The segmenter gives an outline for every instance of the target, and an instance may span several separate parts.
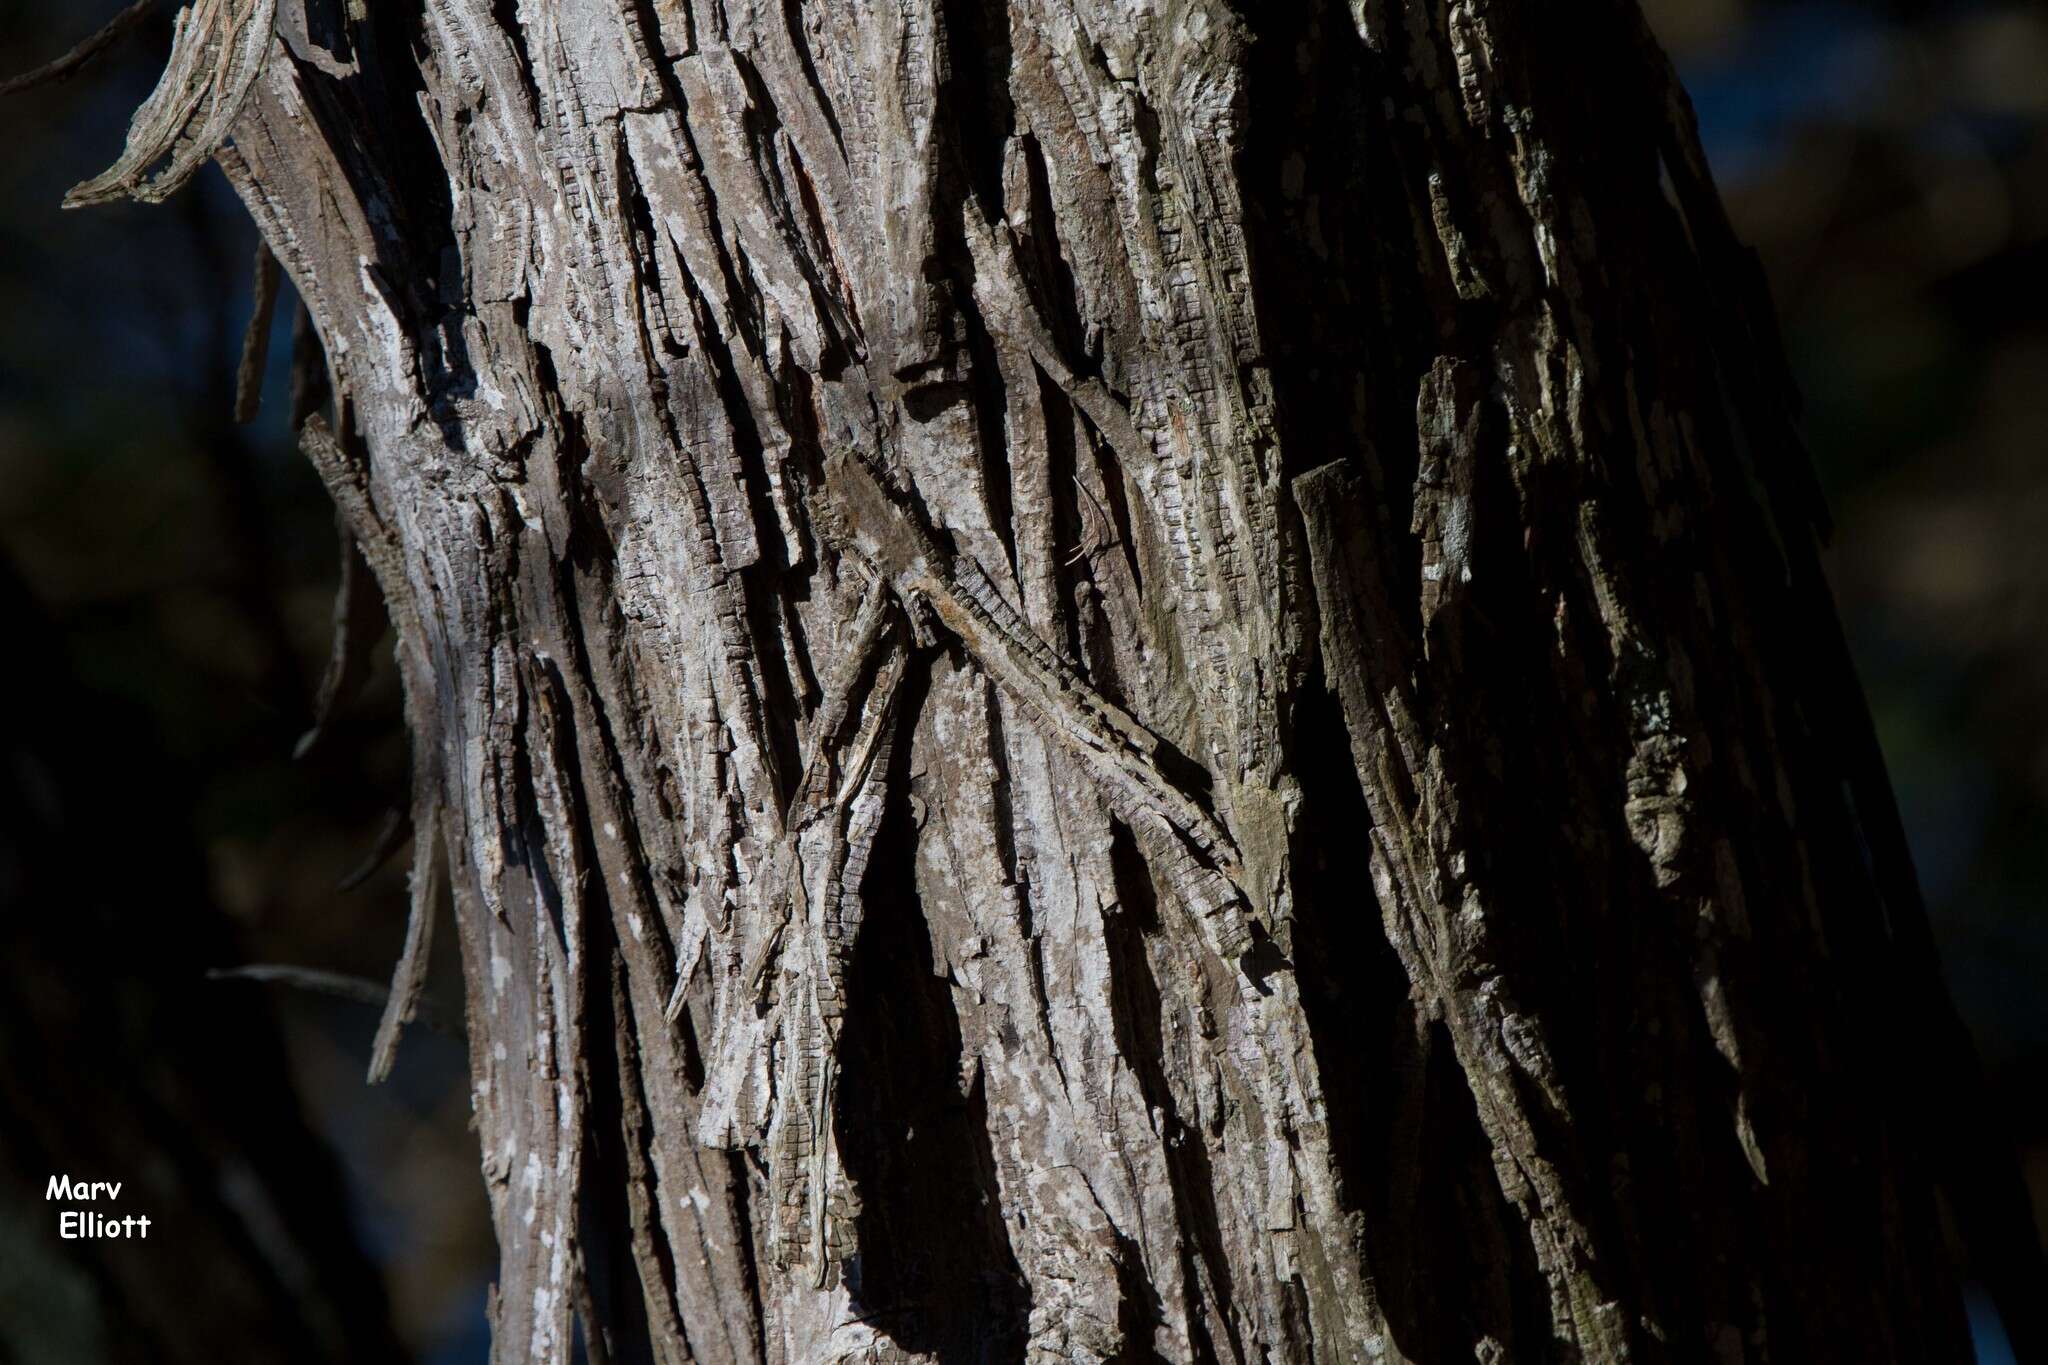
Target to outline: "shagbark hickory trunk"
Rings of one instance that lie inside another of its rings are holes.
[[[421,5],[212,0],[196,5],[127,158],[78,197],[166,192],[231,123],[218,157],[296,286],[324,343],[336,401],[305,438],[390,609],[417,747],[415,913],[378,1066],[417,987],[437,869],[445,865],[467,977],[476,1120],[504,1261],[492,1311],[498,1360],[566,1360],[579,1317],[597,1358],[724,1361],[1967,1360],[1968,1345],[1936,1221],[1926,1080],[1951,1037],[1884,781],[1815,563],[1818,520],[1760,287],[1720,213],[1682,92],[1631,5],[1401,0],[1235,7],[1215,0],[427,0]]]

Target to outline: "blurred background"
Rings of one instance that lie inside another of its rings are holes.
[[[1904,814],[1948,980],[2022,1155],[2039,1225],[2048,1225],[2048,593],[2048,14],[2033,4],[1762,4],[1744,0],[1649,0],[1645,7],[1685,78],[1736,231],[1762,253],[1805,407],[1804,429],[1837,524],[1829,569]],[[1971,1316],[1985,1365],[2012,1359],[1989,1307],[1973,1293]]]
[[[235,374],[250,310],[255,229],[218,172],[210,168],[167,204],[66,213],[62,193],[118,153],[129,117],[159,75],[175,4],[160,11],[77,79],[0,101],[0,625],[0,694],[25,686],[48,701],[30,712],[64,739],[58,757],[25,770],[15,742],[0,737],[0,783],[52,789],[50,829],[72,831],[71,876],[39,876],[60,841],[24,838],[0,819],[0,960],[42,957],[54,991],[144,993],[149,1010],[72,1063],[66,1112],[26,1159],[4,1114],[41,1094],[15,1063],[48,1052],[49,1014],[0,1015],[0,1362],[63,1365],[160,1358],[131,1341],[152,1335],[151,1306],[118,1280],[120,1243],[104,1247],[74,1290],[26,1254],[48,1246],[47,1173],[136,1180],[120,1212],[183,1206],[184,1191],[143,1180],[143,1152],[93,1154],[95,1134],[124,1121],[137,1128],[181,1107],[180,1077],[130,1074],[119,1058],[165,1053],[167,1032],[196,1017],[204,1034],[169,1050],[171,1071],[215,1071],[276,1101],[287,1081],[318,1144],[270,1141],[275,1166],[255,1181],[276,1194],[320,1182],[322,1160],[340,1159],[332,1204],[288,1223],[297,1232],[324,1216],[375,1265],[386,1296],[327,1305],[343,1320],[386,1313],[408,1353],[423,1365],[470,1365],[488,1356],[485,1298],[496,1260],[469,1114],[467,1058],[459,1038],[414,1024],[385,1086],[363,1082],[379,1008],[289,985],[205,978],[212,967],[288,963],[387,984],[405,929],[407,856],[402,850],[351,892],[336,888],[370,856],[407,789],[408,756],[387,636],[366,685],[307,755],[293,760],[326,660],[340,553],[328,497],[287,434],[293,297],[280,299],[262,409],[252,426],[232,422]],[[58,56],[128,0],[0,0],[0,79]],[[211,1166],[231,1185],[244,1164],[233,1132],[194,1137],[207,1150],[173,1153],[196,1188]],[[111,982],[101,956],[166,918],[191,927],[172,940],[150,934],[148,952],[177,955],[175,968],[139,961]],[[444,1019],[461,1020],[461,985],[451,934],[442,932],[428,996]],[[258,1330],[243,1340],[194,1341],[180,1361],[248,1360]],[[388,1358],[337,1338],[288,1351],[300,1362]],[[23,944],[29,927],[54,913],[81,926],[68,940]],[[17,648],[16,612],[37,614],[55,649]],[[80,1099],[144,1094],[139,1113],[111,1115]],[[112,1326],[87,1350],[59,1315]],[[282,1035],[281,1076],[263,1075],[268,1040]],[[242,1248],[259,1279],[277,1247]],[[182,844],[189,868],[141,849]],[[263,1286],[275,1298],[307,1294],[288,1279]],[[230,1311],[208,1295],[194,1319]],[[32,1220],[32,1235],[7,1229],[9,1215]]]
[[[265,1144],[288,1158],[257,1180],[279,1189],[338,1155],[332,1197],[381,1279],[397,1336],[421,1362],[481,1362],[492,1252],[458,1039],[415,1027],[388,1086],[362,1084],[375,1008],[298,988],[204,978],[205,967],[276,962],[383,980],[403,936],[402,858],[342,893],[404,792],[406,755],[389,655],[318,746],[294,762],[324,661],[338,552],[327,499],[284,431],[289,296],[280,311],[263,414],[247,428],[231,423],[233,377],[249,306],[253,229],[215,172],[165,206],[59,213],[63,190],[109,163],[168,43],[162,15],[78,81],[12,97],[0,109],[10,148],[0,169],[0,603],[8,619],[6,689],[34,670],[41,723],[64,742],[62,763],[39,760],[32,733],[0,747],[0,781],[30,794],[52,834],[0,840],[0,917],[9,922],[58,857],[71,867],[79,933],[62,943],[0,938],[24,974],[44,955],[86,989],[113,924],[142,912],[206,923],[151,951],[184,953],[191,978],[108,1038],[131,1051],[194,1018],[191,1061],[296,1091],[308,1134]],[[2026,1160],[2039,1218],[2048,1216],[2048,664],[2048,75],[2048,17],[2029,5],[1650,0],[1646,7],[1692,90],[1708,149],[1739,232],[1763,254],[1806,405],[1805,429],[1837,522],[1830,567],[1911,833],[1949,979]],[[8,1217],[46,1217],[38,1188],[31,1208],[0,1196],[0,1360],[88,1360],[24,1343],[17,1324],[66,1304],[84,1322],[121,1295],[116,1279],[30,1266]],[[0,77],[56,56],[117,7],[0,0]],[[37,1093],[7,1060],[48,1016],[0,1009],[0,1102]],[[25,1121],[0,1125],[0,1158],[78,1149]],[[118,1080],[173,1105],[192,1075]],[[441,960],[431,992],[459,1019],[459,974]],[[1992,1320],[1973,1305],[1984,1362],[2009,1360]]]

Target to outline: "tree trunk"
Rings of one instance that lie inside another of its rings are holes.
[[[416,915],[378,1064],[418,983],[437,867],[445,862],[466,971],[476,1119],[504,1262],[492,1313],[499,1361],[566,1361],[576,1318],[603,1329],[592,1359],[733,1361],[1969,1360],[1931,1183],[1953,1032],[1884,779],[1816,563],[1818,508],[1754,264],[1729,236],[1678,86],[1631,4],[1594,3],[1566,19],[1526,0],[1229,6],[1219,0],[423,0],[202,0],[121,164],[74,197],[165,193],[214,148],[307,304],[332,367],[336,416],[305,439],[387,599],[416,738]]]

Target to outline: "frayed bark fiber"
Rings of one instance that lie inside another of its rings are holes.
[[[1567,22],[1534,3],[1240,5],[1211,0],[439,0],[360,7],[286,2],[256,77],[232,27],[199,63],[189,14],[170,78],[190,95],[85,196],[150,188],[142,153],[216,151],[325,343],[336,401],[305,441],[390,609],[417,752],[415,918],[375,1067],[416,996],[441,849],[465,971],[476,1121],[503,1259],[492,1315],[498,1361],[567,1361],[578,1316],[614,1359],[670,1361],[1965,1361],[1969,1350],[1937,1227],[1922,1086],[1945,1084],[1948,1005],[1917,941],[1910,869],[1864,856],[1898,836],[1816,560],[1817,519],[1763,307],[1706,182],[1682,96],[1631,6],[1596,4]],[[267,6],[217,4],[216,28]]]

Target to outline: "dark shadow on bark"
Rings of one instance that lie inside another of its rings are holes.
[[[1524,1219],[1506,1200],[1468,1082],[1455,1057],[1447,1030],[1440,1024],[1430,1025],[1422,1057],[1424,1093],[1414,1182],[1416,1227],[1424,1233],[1414,1274],[1414,1317],[1408,1327],[1418,1340],[1410,1349],[1421,1359],[1462,1359],[1472,1355],[1478,1342],[1490,1338],[1505,1348],[1501,1360],[1545,1360],[1553,1354],[1551,1308]]]
[[[1151,1345],[1156,1330],[1163,1321],[1163,1301],[1144,1274],[1140,1249],[1130,1237],[1117,1234],[1117,1278],[1120,1297],[1118,1325],[1125,1347],[1117,1358],[1119,1365],[1169,1365]]]
[[[940,20],[946,32],[951,71],[937,93],[940,106],[950,117],[960,174],[990,216],[1002,213],[1005,145],[1015,126],[1015,115],[1009,92],[1011,53],[1007,5],[994,0],[940,0]]]
[[[1028,1289],[1007,1240],[980,1079],[962,1096],[963,1040],[948,981],[934,974],[930,935],[914,885],[915,835],[908,798],[909,743],[897,745],[891,796],[863,884],[867,914],[847,975],[836,1117],[840,1152],[861,1204],[856,1226],[858,1250],[846,1276],[859,1315],[910,1353],[929,1353],[946,1365],[1022,1361],[1029,1313]],[[924,688],[917,682],[908,687],[903,714],[916,715]]]
[[[1009,427],[1007,407],[1010,397],[1003,381],[997,350],[977,311],[965,308],[960,315],[962,338],[971,361],[973,380],[966,387],[974,412],[981,468],[991,522],[1014,577],[1018,561],[1014,512],[1015,497],[1007,439]]]
[[[649,1365],[654,1357],[645,1299],[634,1255],[631,1212],[626,1194],[632,1177],[624,1144],[639,1125],[628,1125],[621,1087],[622,1073],[617,1052],[620,1039],[632,1036],[619,1028],[626,1009],[623,963],[615,951],[606,954],[606,980],[590,988],[586,1034],[591,1046],[586,1062],[586,1108],[590,1136],[584,1148],[579,1244],[596,1324],[579,1315],[580,1334],[601,1330],[611,1365]]]
[[[1382,1292],[1410,1278],[1412,1242],[1421,1230],[1389,1225],[1389,1204],[1417,1174],[1393,1142],[1392,1128],[1402,1113],[1399,1097],[1413,1080],[1396,1075],[1400,1040],[1416,1028],[1416,1013],[1400,963],[1387,939],[1369,867],[1372,821],[1360,787],[1340,703],[1324,686],[1304,687],[1294,723],[1288,764],[1301,780],[1303,814],[1293,850],[1298,898],[1295,907],[1293,962],[1323,1084],[1331,1149],[1342,1181],[1345,1205],[1365,1212],[1369,1259]],[[1386,1304],[1398,1331],[1397,1303]]]
[[[352,180],[351,193],[393,215],[393,230],[378,235],[378,258],[366,264],[386,302],[419,341],[419,365],[434,421],[450,451],[463,451],[467,441],[461,422],[445,400],[474,396],[478,375],[460,328],[441,323],[449,309],[466,303],[466,281],[446,274],[451,263],[460,259],[454,203],[440,155],[418,103],[428,84],[419,62],[426,7],[414,0],[371,6],[365,19],[346,23],[349,46],[356,64],[353,74],[337,78],[300,59],[299,72],[308,105],[340,145],[356,153],[339,158],[341,173]],[[330,4],[321,26],[332,35],[345,23]],[[359,129],[374,129],[374,140],[356,138]]]
[[[1187,1231],[1185,1275],[1190,1344],[1199,1365],[1219,1360],[1219,1353],[1206,1333],[1198,1292],[1197,1256],[1218,1298],[1218,1317],[1227,1324],[1233,1285],[1213,1197],[1213,1174],[1203,1140],[1187,1126],[1165,1073],[1166,1048],[1161,1026],[1161,998],[1145,939],[1160,929],[1159,909],[1149,870],[1130,830],[1119,821],[1113,825],[1112,861],[1119,909],[1104,918],[1105,935],[1115,969],[1117,1045],[1136,1070],[1146,1103],[1160,1114],[1171,1166],[1176,1222]],[[1233,1358],[1243,1358],[1243,1345],[1233,1337],[1229,1344]],[[1132,1286],[1124,1286],[1127,1312]]]
[[[1469,1088],[1441,1025],[1420,1018],[1373,894],[1368,852],[1371,823],[1353,765],[1348,731],[1334,696],[1311,684],[1296,713],[1291,762],[1303,785],[1305,813],[1295,849],[1298,885],[1293,958],[1323,1080],[1331,1145],[1344,1185],[1345,1207],[1362,1212],[1367,1264],[1394,1342],[1411,1360],[1464,1359],[1484,1337],[1508,1347],[1545,1340],[1549,1304],[1512,1288],[1541,1280],[1522,1218],[1507,1204]]]

